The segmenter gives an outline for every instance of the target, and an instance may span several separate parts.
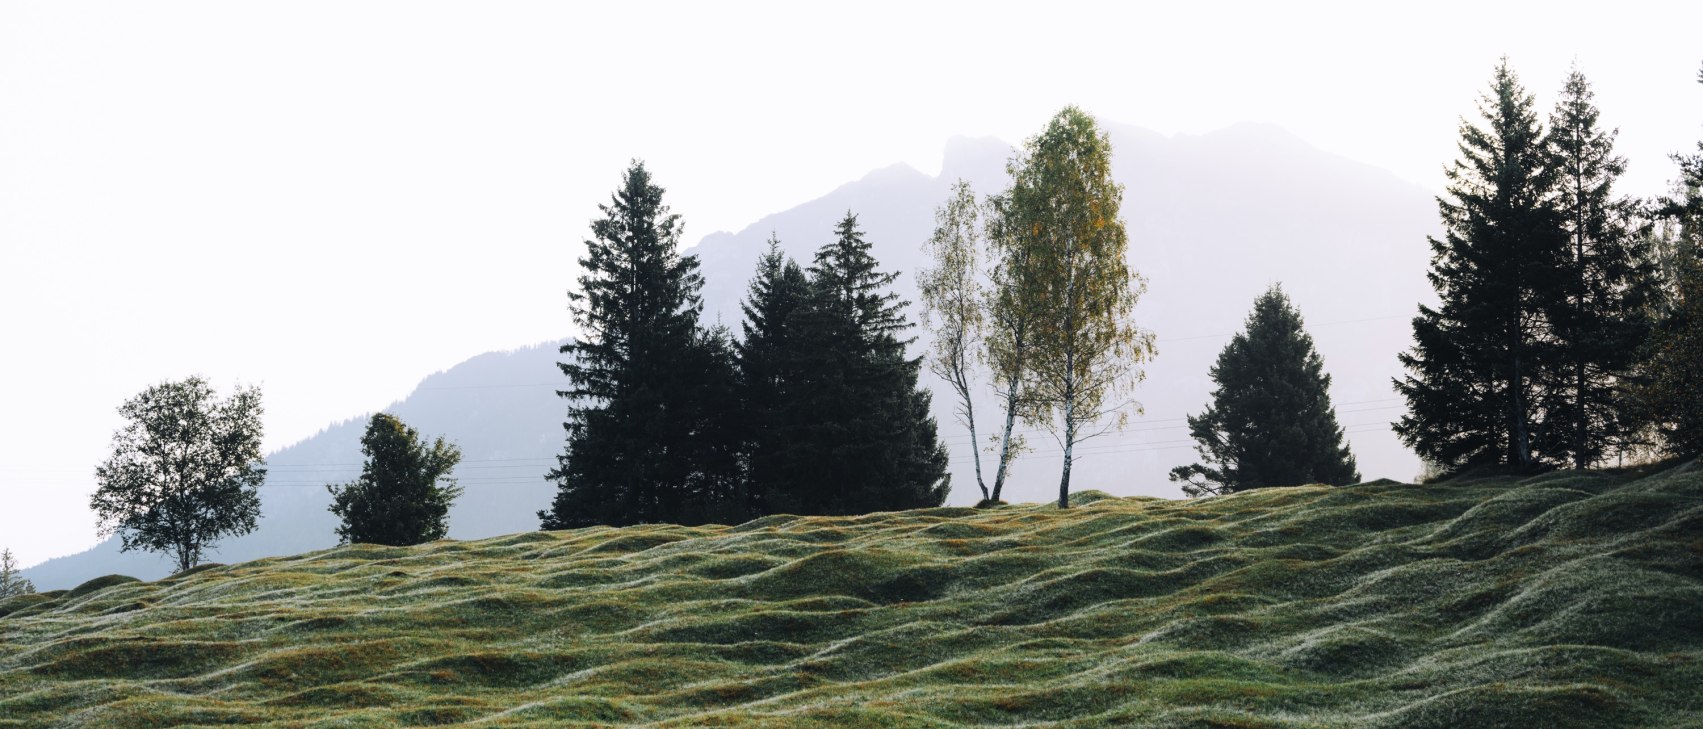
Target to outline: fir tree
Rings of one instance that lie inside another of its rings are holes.
[[[782,465],[793,446],[793,433],[782,419],[785,406],[799,385],[800,337],[792,329],[792,318],[809,296],[809,283],[802,268],[780,251],[778,240],[771,238],[768,252],[761,257],[742,309],[744,316],[742,327],[743,339],[735,345],[739,369],[746,458],[747,508],[754,514],[797,512],[800,508]]]
[[[1258,298],[1242,332],[1223,348],[1210,372],[1217,386],[1212,394],[1213,402],[1199,415],[1188,417],[1191,436],[1204,462],[1173,468],[1170,475],[1190,496],[1230,493],[1254,488],[1319,483],[1342,485],[1359,481],[1354,458],[1345,443],[1328,395],[1330,379],[1297,310],[1277,285]]]
[[[1542,435],[1533,445],[1542,455],[1583,469],[1600,462],[1611,449],[1629,449],[1637,431],[1619,380],[1636,365],[1638,347],[1650,333],[1649,309],[1654,292],[1655,273],[1647,227],[1641,223],[1638,202],[1614,194],[1612,187],[1625,169],[1625,160],[1613,154],[1615,130],[1600,130],[1592,92],[1584,76],[1576,70],[1570,74],[1551,120],[1548,146],[1557,178],[1557,205],[1566,239],[1557,294],[1545,312],[1557,358],[1544,381]]]
[[[907,358],[899,334],[909,326],[901,300],[888,289],[898,274],[881,271],[851,213],[838,225],[836,240],[820,248],[811,267],[809,294],[787,322],[796,342],[795,376],[778,417],[793,446],[777,456],[775,481],[784,491],[776,497],[776,507],[808,514],[848,514],[938,506],[948,493],[947,455],[937,439],[936,425],[929,413],[930,394],[917,386],[920,360]]]
[[[569,294],[571,312],[584,337],[561,347],[569,359],[560,365],[570,384],[560,395],[570,399],[566,450],[547,477],[559,483],[551,510],[538,512],[544,529],[657,522],[699,523],[726,517],[738,448],[731,423],[717,412],[733,394],[733,360],[724,334],[699,329],[701,277],[696,257],[679,255],[680,220],[662,202],[663,189],[653,184],[643,164],[635,161],[596,221],[581,264],[580,289]]]
[[[1534,395],[1551,353],[1545,348],[1544,313],[1556,299],[1559,262],[1566,248],[1553,202],[1555,176],[1531,99],[1505,61],[1497,68],[1491,89],[1478,105],[1487,127],[1461,122],[1460,158],[1448,171],[1450,186],[1438,202],[1445,230],[1443,239],[1430,239],[1433,255],[1429,279],[1441,299],[1437,310],[1423,305],[1413,321],[1415,346],[1399,358],[1410,374],[1394,383],[1411,411],[1393,426],[1400,438],[1421,456],[1451,470],[1469,465],[1503,465],[1526,470],[1534,465],[1533,430],[1538,411]]]
[[[30,580],[21,577],[16,561],[9,549],[0,548],[0,600],[18,595],[31,594],[36,592],[34,585]]]
[[[341,543],[369,543],[404,547],[442,539],[448,532],[448,509],[462,491],[448,475],[461,458],[460,450],[440,437],[429,445],[421,441],[419,432],[391,414],[379,413],[372,416],[360,444],[367,459],[358,480],[345,486],[327,486],[334,499],[328,509],[342,520],[336,531]]]
[[[1698,142],[1698,155],[1672,155],[1681,172],[1674,194],[1662,200],[1660,214],[1674,229],[1672,272],[1663,286],[1668,304],[1656,329],[1644,348],[1645,362],[1639,380],[1630,388],[1641,415],[1660,434],[1662,449],[1672,455],[1690,457],[1703,454],[1703,391],[1698,384],[1698,373],[1703,371],[1703,141]],[[1703,70],[1699,70],[1698,82],[1703,84]]]
[[[1630,389],[1641,413],[1661,437],[1662,450],[1674,456],[1693,457],[1703,454],[1703,391],[1699,388],[1698,373],[1703,372],[1703,261],[1693,258],[1682,266],[1671,311],[1655,330],[1645,349],[1644,376]]]

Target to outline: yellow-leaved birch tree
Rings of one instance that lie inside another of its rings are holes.
[[[1068,105],[1052,119],[1042,133],[1028,141],[1011,168],[1012,187],[1001,201],[1008,233],[1024,259],[1013,294],[1022,297],[1021,307],[1034,314],[1026,400],[1051,409],[1039,419],[1053,429],[1064,451],[1058,507],[1067,508],[1076,443],[1123,425],[1131,409],[1139,413],[1142,407],[1127,396],[1145,375],[1141,365],[1156,353],[1153,334],[1136,326],[1132,313],[1146,282],[1126,265],[1127,236],[1120,212],[1123,188],[1111,179],[1111,142],[1087,113]]]

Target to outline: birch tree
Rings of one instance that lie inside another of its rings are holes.
[[[997,500],[997,490],[990,492],[983,474],[979,441],[975,423],[972,385],[982,343],[987,291],[979,279],[978,263],[983,242],[980,208],[971,185],[960,178],[953,186],[951,196],[936,212],[936,227],[925,247],[934,265],[918,272],[918,282],[922,300],[924,323],[935,335],[925,359],[930,371],[950,384],[958,400],[955,413],[959,422],[968,429],[976,481],[984,503]]]
[[[1091,117],[1072,105],[1059,112],[1040,135],[1029,140],[1012,167],[1013,186],[1004,202],[1009,234],[1025,259],[1013,277],[1019,308],[1033,314],[1026,400],[1053,411],[1047,420],[1064,450],[1058,505],[1066,509],[1076,443],[1123,425],[1131,409],[1140,413],[1140,405],[1125,397],[1144,376],[1141,365],[1156,353],[1153,334],[1136,326],[1132,313],[1146,282],[1126,265],[1127,233],[1119,213],[1123,189],[1111,179],[1111,142]]]

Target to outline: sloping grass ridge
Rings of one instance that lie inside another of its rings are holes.
[[[1703,726],[1703,465],[1695,463],[1638,473],[1568,473],[1415,486],[1380,482],[1340,488],[1298,487],[1186,502],[1080,493],[1072,510],[1024,504],[982,511],[946,508],[842,518],[767,517],[740,526],[599,528],[397,548],[362,545],[207,569],[151,583],[111,576],[71,590],[0,601],[0,726],[196,726],[387,727],[467,723],[476,726],[741,726],[1564,727]]]

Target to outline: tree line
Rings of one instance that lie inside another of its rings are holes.
[[[760,260],[744,304],[743,338],[700,322],[702,281],[696,257],[679,254],[680,217],[670,212],[644,164],[635,161],[593,227],[569,307],[581,335],[561,348],[569,387],[558,393],[569,401],[566,448],[547,478],[556,481],[559,493],[539,517],[543,529],[656,522],[733,523],[769,513],[838,514],[937,506],[948,493],[947,457],[929,412],[931,394],[917,386],[918,362],[905,353],[906,303],[889,289],[898,273],[881,271],[854,215],[848,212],[806,270],[784,256],[775,240]]]
[[[1403,442],[1444,471],[1489,467],[1525,470],[1547,467],[1590,468],[1619,457],[1655,451],[1691,456],[1703,447],[1697,374],[1702,371],[1699,264],[1703,156],[1674,155],[1682,173],[1673,195],[1653,201],[1634,200],[1614,190],[1627,162],[1612,151],[1616,130],[1602,128],[1587,78],[1576,69],[1569,75],[1545,127],[1529,94],[1504,58],[1478,105],[1480,123],[1461,122],[1460,156],[1448,170],[1449,187],[1438,201],[1445,236],[1430,240],[1433,256],[1430,278],[1441,303],[1422,307],[1413,322],[1415,346],[1400,357],[1409,374],[1394,383],[1410,409],[1393,427]]]
[[[933,343],[924,357],[908,357],[910,319],[850,211],[806,268],[785,256],[772,238],[742,304],[740,335],[700,323],[702,278],[695,258],[679,254],[680,224],[641,162],[632,164],[593,227],[569,309],[583,336],[562,347],[568,414],[552,506],[538,514],[543,529],[656,522],[732,522],[772,513],[848,514],[939,505],[949,489],[946,458],[917,375],[924,362],[954,390],[957,417],[970,429],[977,485],[985,505],[999,503],[1011,460],[1028,446],[1013,428],[1018,421],[1049,428],[1063,447],[1058,506],[1067,508],[1074,446],[1141,410],[1129,396],[1155,350],[1153,336],[1132,321],[1145,281],[1127,267],[1121,189],[1110,177],[1110,141],[1087,114],[1068,106],[1011,159],[1008,188],[982,198],[961,181],[937,212],[929,267],[917,275]],[[1613,187],[1624,170],[1582,73],[1571,73],[1546,128],[1505,60],[1478,105],[1482,124],[1462,122],[1460,151],[1438,205],[1446,233],[1432,241],[1430,280],[1440,299],[1413,319],[1414,346],[1399,357],[1409,373],[1393,383],[1410,409],[1393,427],[1401,440],[1438,469],[1592,467],[1627,454],[1703,454],[1703,404],[1695,380],[1703,368],[1703,152],[1673,155],[1681,173],[1670,194],[1649,202],[1618,195]],[[186,571],[219,539],[255,529],[263,477],[259,389],[241,387],[222,401],[200,377],[150,387],[119,407],[124,419],[91,501],[102,535],[120,535],[122,548],[166,552]],[[1293,303],[1273,285],[1214,363],[1212,403],[1187,421],[1202,462],[1174,468],[1171,475],[1191,496],[1301,483],[1347,484],[1360,478],[1328,398],[1329,377]],[[378,413],[361,439],[366,461],[356,482],[329,486],[340,541],[415,544],[444,536],[460,451],[441,437],[431,442],[390,414]],[[985,376],[1000,422],[985,471],[973,408]],[[7,551],[0,558],[0,591],[27,591]]]

